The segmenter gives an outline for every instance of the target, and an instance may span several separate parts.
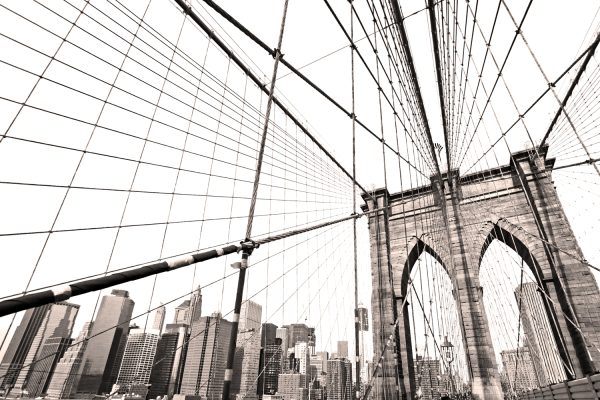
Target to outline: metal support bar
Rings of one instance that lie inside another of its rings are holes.
[[[299,229],[289,231],[254,241],[253,240],[245,241],[237,245],[233,244],[206,251],[179,257],[166,261],[157,262],[137,268],[121,272],[68,284],[61,287],[23,295],[12,299],[0,301],[0,317],[35,307],[60,301],[76,296],[144,278],[223,256],[242,251],[250,252],[261,245],[301,234],[361,217],[366,214],[353,214],[349,216]],[[382,211],[377,209],[366,213]]]
[[[281,51],[289,0],[285,0],[283,7],[283,11],[280,25],[277,48],[274,51],[274,60],[268,100],[266,106],[265,117],[254,177],[253,190],[248,213],[248,217],[246,229],[246,240],[250,240],[252,233],[253,223],[262,167],[272,105],[274,101],[274,95],[275,85],[279,63],[282,56]],[[243,294],[245,281],[246,270],[248,266],[248,258],[252,251],[244,251],[241,259],[237,290],[234,307],[234,317],[231,332],[228,351],[226,371],[222,395],[222,400],[230,400],[230,394],[238,332],[238,328]]]

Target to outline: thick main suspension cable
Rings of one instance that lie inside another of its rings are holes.
[[[344,222],[353,219],[361,218],[365,214],[382,211],[378,209],[362,214],[356,214],[306,227],[292,230],[275,235],[256,240],[244,241],[238,244],[232,244],[217,248],[150,264],[137,268],[108,275],[67,284],[63,286],[34,293],[27,294],[0,302],[0,317],[43,305],[66,300],[72,297],[108,288],[117,285],[141,279],[147,277],[175,270],[184,267],[246,250],[253,250],[262,245]]]

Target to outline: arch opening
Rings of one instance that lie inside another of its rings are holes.
[[[513,398],[521,392],[567,380],[567,372],[572,369],[561,354],[560,347],[562,343],[555,316],[549,302],[546,289],[543,285],[544,279],[539,263],[521,240],[498,225],[494,225],[487,237],[481,251],[479,262],[479,278],[485,312],[488,320],[494,353],[505,398]]]
[[[425,399],[438,399],[445,395],[454,395],[469,392],[469,375],[460,317],[457,306],[452,282],[445,264],[436,251],[422,241],[418,241],[410,252],[403,269],[402,286],[402,297],[407,299],[408,323],[410,327],[412,361],[416,394]]]

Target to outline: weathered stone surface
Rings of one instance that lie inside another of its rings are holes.
[[[370,232],[373,288],[372,296],[375,362],[392,334],[394,344],[386,348],[380,374],[376,382],[380,394],[385,392],[388,399],[412,399],[415,393],[415,381],[410,339],[410,326],[405,298],[410,270],[420,254],[425,250],[438,259],[449,274],[453,283],[471,377],[472,393],[482,399],[502,399],[493,348],[481,295],[479,268],[486,249],[493,240],[500,240],[517,252],[531,269],[547,296],[547,309],[554,324],[557,343],[563,343],[563,358],[571,365],[577,378],[595,372],[600,354],[595,346],[600,342],[600,292],[586,265],[580,261],[584,258],[562,208],[551,178],[553,160],[545,160],[546,148],[512,154],[509,165],[458,178],[457,170],[443,176],[443,193],[438,179],[433,177],[431,186],[391,195],[385,190],[376,191],[369,196],[364,195],[367,210],[388,207],[389,216],[382,211],[370,214],[369,225]],[[389,248],[385,236],[389,234]]]

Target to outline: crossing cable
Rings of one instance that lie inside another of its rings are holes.
[[[521,29],[522,24],[517,27],[517,34],[520,35],[529,52],[547,84],[548,84],[556,100],[559,104],[559,113],[554,117],[557,118],[561,111],[564,113],[565,117],[578,140],[589,159],[591,156],[586,145],[581,139],[579,134],[569,114],[564,107],[565,100],[560,100],[553,85],[551,87],[549,80],[540,63],[525,37]],[[517,25],[513,15],[504,0],[501,0],[515,26]],[[591,52],[593,53],[598,44],[598,39],[600,38],[600,34],[597,34],[597,37],[591,45],[595,47]],[[596,164],[592,164],[595,171],[600,177],[600,170]],[[581,69],[586,69],[584,64],[576,76],[576,80],[580,75]],[[592,57],[588,55],[584,61],[584,63]],[[543,143],[547,137],[548,131],[542,142]]]
[[[345,45],[340,47],[309,62],[295,69],[300,70],[310,66],[343,50],[352,46],[350,45]],[[375,31],[358,39],[354,40],[355,44],[367,38],[383,31],[391,27],[391,24],[386,24],[383,28],[375,30]],[[427,11],[427,7],[424,7],[408,15],[404,16],[404,21],[410,17],[417,15],[423,11]],[[277,80],[280,80],[295,73],[291,71],[287,73],[280,76]],[[436,0],[435,5],[441,2],[444,0]]]
[[[358,261],[357,238],[357,220],[353,218],[353,249],[354,283],[354,327],[355,349],[355,367],[356,387],[355,396],[359,399],[361,388],[360,342],[360,329],[362,329],[360,325],[358,310]],[[355,50],[356,46],[354,40],[354,12],[353,14],[354,5],[353,0],[349,0],[350,8],[350,29],[351,41],[350,52],[351,74],[351,98],[352,132],[352,160],[353,164],[352,173],[356,178],[356,121],[355,98]],[[353,185],[353,190],[352,194],[353,202],[352,207],[353,213],[356,213],[356,202],[357,194],[355,185]]]
[[[234,62],[265,94],[270,95],[268,88],[261,81],[241,60],[202,20],[184,0],[174,0],[178,5],[206,34],[209,37],[217,44],[226,55],[234,61]],[[352,175],[348,172],[330,152],[326,150],[323,146],[307,129],[288,109],[274,94],[273,97],[273,103],[279,107],[303,132],[312,142],[316,144],[319,149],[348,177],[364,192],[367,193],[367,190],[359,183],[352,179]]]
[[[360,125],[366,131],[377,139],[376,133],[359,119],[352,110],[348,110],[326,92],[298,69],[286,60],[282,53],[280,56],[280,62],[290,70],[294,74],[302,80],[347,116],[352,119],[353,123]],[[254,34],[230,14],[212,0],[201,0],[229,22],[265,51],[272,57],[276,57],[276,52],[272,49],[263,41]],[[399,152],[388,146],[390,150],[394,152],[399,157],[403,159],[407,164],[421,173],[415,166],[411,164],[409,160],[405,159]],[[349,45],[357,51],[355,44]],[[178,4],[183,0],[175,0]],[[362,192],[367,192],[367,191],[361,187]],[[190,12],[193,13],[190,7]],[[368,38],[368,33],[365,37]]]
[[[479,73],[477,86],[476,87],[468,114],[469,114],[465,128],[466,133],[469,127],[472,120],[472,115],[473,109],[476,103],[477,95],[479,91],[479,88],[483,78],[483,73],[487,64],[488,56],[490,52],[491,43],[496,27],[498,19],[501,4],[498,0],[498,4],[496,9],[492,26],[489,37],[486,40],[482,32],[482,36],[486,44],[486,49],[482,63],[481,69]],[[460,156],[464,142],[464,141],[467,136],[465,132],[465,134],[458,149],[457,155]],[[476,14],[473,14],[473,34],[475,25],[477,23]],[[472,57],[471,51],[469,51],[469,57]],[[467,3],[468,10],[471,6]],[[471,44],[472,46],[473,35],[471,38]],[[468,75],[464,78],[468,81]],[[465,99],[463,96],[463,103]]]
[[[439,52],[439,43],[435,13],[434,6],[434,0],[428,0],[428,10],[431,34],[433,45],[433,50],[435,62],[435,67],[437,79],[437,83],[438,97],[440,105],[443,131],[446,150],[446,155],[448,167],[448,171],[451,171],[450,145],[448,127],[447,114],[447,110],[443,93],[444,91],[442,79],[441,64]]]
[[[55,58],[55,61],[67,66],[96,80],[97,80],[106,84],[112,84],[109,82],[107,82],[91,74],[61,60]],[[44,77],[44,79],[48,81],[82,94],[91,98],[102,100],[88,93],[83,92],[77,89],[63,83]],[[10,9],[6,8],[6,6],[1,6],[9,11],[44,30],[53,35],[59,38],[61,37],[53,32],[22,15]],[[112,65],[105,60],[100,58],[95,54],[68,40],[67,39],[67,43],[68,43],[87,53],[103,62],[107,63],[112,66]],[[146,116],[119,104],[109,102],[107,103],[113,106],[141,116],[147,118]],[[97,126],[120,134],[130,136],[137,139],[142,140],[142,139],[134,135],[111,128],[106,126],[99,125]],[[152,103],[145,99],[122,88],[115,85],[116,88],[120,90],[129,95],[139,99],[147,103],[152,104]],[[160,90],[159,88],[152,85],[146,82],[126,71],[122,70],[121,72],[128,75],[146,85],[150,86],[156,90]],[[2,34],[0,34],[8,39],[39,53],[51,57],[40,51],[18,41],[13,38],[7,37]],[[144,68],[145,68],[159,76],[162,80],[164,77],[148,67],[148,66],[140,63],[130,57],[128,58],[132,60]],[[182,132],[185,131],[171,124],[162,121],[154,120],[161,124]],[[13,65],[2,60],[0,61],[13,67],[37,76],[37,74],[31,71]],[[199,98],[193,94],[186,89],[182,87],[177,83],[171,81],[167,79],[170,83],[182,90],[185,91],[196,98]],[[185,119],[182,115],[176,113],[164,107],[160,106],[158,107],[163,110],[180,118]],[[77,27],[80,29],[101,42],[106,43],[104,40],[93,34],[81,27]],[[187,103],[183,103],[179,98],[177,98],[170,94],[164,92],[164,94],[168,96],[172,99],[183,104],[187,107],[191,107]],[[112,30],[93,18],[86,14],[84,14],[106,29],[116,35]],[[214,143],[196,134],[192,134],[193,136],[210,143]],[[174,147],[160,142],[152,141],[152,142],[160,145],[169,147],[174,148]],[[64,115],[60,115],[83,123],[91,123],[84,121],[80,121],[74,118]],[[201,67],[203,66],[199,66],[201,74],[206,72],[207,76],[211,75]],[[234,150],[222,144],[218,144],[218,146],[228,149],[233,151]],[[137,49],[148,56],[151,57],[151,56],[147,54],[141,49],[133,45]],[[185,78],[178,74],[179,73],[173,72],[185,81],[187,79]],[[202,113],[210,118],[214,119],[215,118],[199,110]],[[222,102],[209,94],[207,95],[217,101]],[[256,141],[257,140],[245,134],[250,140]],[[203,155],[195,152],[191,152],[202,157],[207,157]],[[119,50],[107,44],[107,45],[115,50],[120,52]],[[154,60],[165,68],[168,66],[161,64],[156,60]],[[203,126],[196,122],[192,122],[197,126]],[[252,157],[254,156],[244,153],[247,157]],[[128,41],[120,36],[118,36],[127,43]],[[42,5],[52,12],[56,12],[50,9],[43,5]],[[44,110],[40,109],[41,111],[52,112],[48,110]],[[222,83],[218,82],[219,86],[223,86]],[[65,18],[62,16],[57,14],[58,17]],[[234,128],[228,125],[227,126],[234,130]],[[146,44],[152,48],[151,44]],[[224,136],[227,138],[231,140],[228,136]],[[213,81],[216,79],[211,77]],[[193,84],[189,80],[188,83]],[[203,93],[207,93],[207,92],[203,90]],[[176,64],[174,61],[173,63],[175,66]],[[31,108],[32,106],[26,105]],[[230,106],[229,109],[233,110]],[[95,7],[92,4],[91,7]],[[7,100],[15,102],[9,99]],[[215,108],[207,103],[211,107]],[[278,154],[282,154],[279,151]],[[214,91],[211,87],[210,89]],[[227,125],[225,123],[222,124]],[[209,128],[203,127],[207,129]],[[182,68],[181,66],[178,67]],[[33,108],[36,109],[40,108]],[[232,118],[231,116],[228,117]]]
[[[41,111],[87,125],[95,125],[91,122],[87,121],[46,109],[26,104],[24,105],[33,110]],[[138,160],[130,159],[109,154],[87,151],[88,153],[122,160],[138,162],[166,168],[175,168],[170,166]],[[5,137],[26,142],[78,151],[83,151],[79,149],[65,146],[59,146],[49,143],[36,141],[6,134]],[[112,132],[138,140],[145,140],[130,133],[111,128],[105,125],[97,124],[98,127]],[[101,99],[88,93],[85,93],[60,82],[44,77],[43,79],[97,100]],[[164,147],[178,150],[182,150],[178,147],[147,138],[148,142]],[[127,111],[145,118],[150,118],[116,103],[106,102],[110,105]],[[184,132],[184,130],[165,122],[154,119],[155,122],[178,131]],[[193,154],[204,158],[213,159],[200,153],[190,150],[185,150],[186,153]],[[0,62],[11,66],[28,73],[32,74],[34,73],[23,68],[17,67],[0,59]],[[209,143],[215,144],[216,143],[195,134],[189,133],[193,136]],[[0,97],[3,100],[18,104],[23,104],[9,98]],[[233,151],[234,150],[222,144],[217,143],[216,145],[225,149]],[[139,97],[128,92],[117,86],[114,86],[118,89],[135,97]],[[158,108],[173,114],[173,112],[159,105]],[[59,60],[54,61],[72,67],[68,64]],[[204,173],[204,172],[188,170],[186,172]],[[88,73],[78,70],[78,71],[97,79]],[[221,163],[230,164],[228,161],[219,160]],[[253,156],[243,153],[247,157],[254,158]],[[197,123],[192,121],[193,125],[202,126]],[[239,167],[251,170],[252,169],[244,166]],[[230,179],[229,177],[221,176],[226,179]],[[146,103],[147,100],[139,98]],[[331,177],[328,173],[326,177]],[[250,148],[248,145],[243,146]]]
[[[268,130],[274,96],[274,92],[281,52],[283,36],[284,32],[289,0],[285,0],[283,7],[283,13],[280,26],[278,42],[275,52],[274,62],[272,75],[266,108],[265,117],[255,174],[252,196],[248,216],[246,231],[246,241],[251,241],[253,222],[255,211],[257,194],[259,186],[261,170]],[[238,265],[239,270],[237,290],[234,308],[234,314],[229,344],[222,396],[222,400],[229,400],[230,394],[231,384],[233,376],[233,368],[238,331],[239,319],[241,308],[246,272],[248,265],[248,259],[253,250],[252,248],[242,249],[242,256],[241,261]]]
[[[214,81],[216,80],[208,71],[204,71],[204,67],[199,64],[193,60],[188,60],[188,63],[192,64],[193,67],[197,69],[202,73],[204,73],[208,76]],[[166,40],[172,47],[173,44],[171,43],[159,33],[153,33],[149,30],[153,28],[150,25],[149,28],[144,28],[148,33],[158,40],[163,42],[164,45]],[[92,5],[90,6],[95,9],[101,13],[116,24],[123,29],[127,29],[120,22],[116,21],[108,15],[101,10]],[[86,16],[100,25],[118,37],[125,41],[127,40],[118,34],[111,30],[95,19],[87,14]],[[194,95],[186,89],[181,87],[177,82],[168,81],[172,84],[182,90],[187,92],[189,95]],[[154,57],[148,54],[138,47],[134,45],[138,50],[155,61],[160,64]],[[81,31],[82,30],[91,36],[96,38],[101,41],[103,40],[93,34],[80,27]],[[185,81],[191,84],[192,82],[184,77],[179,73],[174,73]],[[238,94],[227,88],[228,93],[233,95],[234,97],[239,98]],[[142,39],[140,41],[158,52],[153,46]],[[249,108],[255,112],[260,113],[260,111],[255,108],[251,106]],[[179,66],[185,72],[186,68],[174,62],[173,64]],[[179,55],[184,59],[189,57],[184,53]],[[176,101],[181,102],[181,100],[175,97],[169,96]],[[124,15],[133,21],[135,20],[126,14]],[[276,126],[281,130],[281,129],[276,123],[272,124]],[[233,111],[233,109],[229,106],[226,107]],[[63,0],[69,4],[71,4],[67,0]],[[147,68],[145,65],[139,64],[143,67]],[[145,84],[149,84],[147,82],[141,81]],[[194,75],[192,73],[191,78],[194,78]],[[209,97],[216,99],[209,94]],[[118,8],[117,9],[123,13],[123,11]],[[165,110],[171,113],[173,111]],[[252,141],[257,139],[251,138]],[[121,4],[126,10],[127,8]],[[259,126],[258,121],[256,126]],[[209,116],[210,119],[214,117]],[[80,49],[84,51],[86,49]],[[209,87],[213,91],[215,90]],[[207,93],[204,90],[203,93]],[[132,76],[137,79],[139,78]],[[164,68],[164,64],[162,64]],[[190,106],[186,104],[186,106]],[[209,104],[209,106],[213,106]]]
[[[116,285],[140,279],[149,276],[181,268],[186,266],[246,250],[251,251],[265,244],[312,231],[349,220],[359,218],[365,215],[381,211],[383,209],[376,209],[360,214],[356,214],[310,226],[289,231],[255,240],[242,241],[238,244],[231,244],[205,251],[189,254],[131,269],[96,278],[83,280],[52,289],[20,296],[0,302],[0,317],[35,307],[68,299],[75,296],[107,288]]]
[[[582,138],[593,133],[597,129],[600,124],[597,115],[600,108],[600,103],[595,102],[591,107],[586,99],[596,99],[600,94],[600,74],[596,73],[591,82],[592,77],[588,76],[585,83],[581,83],[578,85],[586,87],[578,93],[578,98],[571,102],[570,106],[571,110],[571,118],[578,121]],[[566,119],[563,119],[555,128],[556,136],[555,134],[552,143],[548,146],[553,149],[553,153],[561,156],[559,160],[564,161],[564,156],[577,151],[577,142],[573,141],[567,136]],[[597,64],[594,72],[598,72],[598,66]],[[592,146],[598,143],[591,143]]]
[[[590,61],[594,55],[600,41],[600,33],[598,33],[595,39],[592,43],[573,80],[562,101],[559,106],[559,109],[555,115],[548,128],[541,142],[540,146],[543,146],[551,133],[558,119],[563,112],[567,113],[566,112],[565,108],[574,90],[577,86]]]
[[[414,107],[417,102],[415,91],[419,89],[412,86],[413,90],[409,94],[407,86],[402,84],[402,76],[410,76],[410,72],[405,68],[404,74],[398,70],[398,62],[397,58],[401,58],[397,51],[396,40],[394,40],[394,48],[398,54],[394,57],[394,52],[391,51],[391,47],[387,39],[387,33],[383,30],[383,26],[395,26],[395,23],[388,23],[388,18],[384,14],[385,24],[383,24],[375,6],[367,3],[376,27],[378,22],[382,29],[379,30],[385,33],[381,36],[389,58],[393,58],[394,62],[396,76],[399,80],[400,87],[404,92],[408,103],[411,107],[412,111],[412,115],[416,118]],[[400,118],[400,115],[396,112],[394,98],[398,100],[400,105],[403,105],[400,96],[392,83],[392,70],[388,73],[375,45],[369,38],[367,38],[371,49],[375,56],[375,62],[376,68],[382,68],[386,81],[390,82],[391,98],[391,103],[389,97],[385,94],[381,85],[379,76],[374,76],[367,64],[363,61],[364,64],[378,88],[382,93],[388,105],[393,111],[394,118],[399,120],[404,129],[406,134],[412,138],[411,132],[407,130],[406,125]],[[412,129],[416,129],[418,127],[422,130],[426,130],[427,124],[422,121],[416,121],[417,127],[413,125],[412,121],[409,117],[409,123]],[[358,13],[354,9],[354,13],[365,35],[367,30]],[[402,107],[403,114],[408,117],[406,110]],[[423,143],[420,139],[418,144],[427,146],[427,143]],[[358,48],[356,52],[360,55]],[[406,61],[401,65],[405,66],[406,62]],[[411,102],[410,95],[413,95]],[[416,112],[421,112],[418,108]],[[419,151],[420,155],[424,155]],[[394,35],[391,36],[396,39]],[[431,156],[430,152],[427,153]]]
[[[85,342],[92,338],[100,335],[122,324],[126,324],[132,321],[160,308],[160,305],[131,317],[124,321],[119,322],[117,325],[113,325],[95,334],[84,339]],[[283,254],[287,251],[306,243],[315,238],[309,237],[297,243],[274,254],[259,259],[252,267],[254,267],[266,261],[268,262],[272,257]],[[289,270],[284,272],[270,283],[250,296],[247,300],[251,299],[267,289],[271,285],[281,279],[292,270],[296,269],[311,256],[306,255],[304,259],[299,262]],[[230,273],[225,276],[216,279],[202,286],[200,289],[205,289],[237,274],[239,272],[235,271]],[[163,305],[169,304],[187,297],[193,293],[196,289],[167,301]],[[53,353],[42,358],[36,359],[25,367],[32,366],[58,353]],[[200,333],[187,339],[182,346],[184,346],[192,340],[202,334],[206,330],[202,330]],[[318,235],[324,235],[331,232],[336,226],[331,225],[331,227]],[[81,341],[70,344],[67,348],[75,346],[82,343]],[[227,312],[224,316],[231,314],[233,310]],[[317,250],[318,251],[325,246],[322,244]],[[7,375],[0,375],[0,379],[4,378]],[[174,350],[182,349],[180,347]],[[327,243],[331,243],[332,239]],[[342,243],[337,246],[340,247]]]
[[[459,162],[459,166],[461,165],[468,150],[471,144],[481,122],[488,105],[490,104],[491,98],[494,92],[501,77],[510,55],[511,54],[517,39],[519,36],[523,25],[531,7],[533,0],[529,0],[527,6],[519,24],[506,54],[494,82],[480,115],[478,122],[475,126],[472,134],[463,156]],[[488,50],[490,46],[491,48],[491,43],[489,43]],[[549,89],[553,89],[552,88],[549,84]],[[481,74],[483,74],[483,70],[482,68]],[[483,81],[480,78],[479,82]],[[500,7],[500,1],[499,4]]]
[[[507,129],[503,131],[498,139],[488,147],[484,153],[473,163],[465,170],[465,174],[469,171],[480,161],[511,131],[551,90],[551,86],[555,86],[569,73],[572,68],[576,66],[579,61],[591,50],[592,46],[590,45],[552,82],[548,86],[527,108]]]
[[[389,347],[391,347],[394,340],[394,334],[390,334],[386,342],[376,363],[371,376],[366,386],[366,388],[361,400],[366,400],[368,399],[373,386],[373,383],[378,374],[380,368],[381,368],[385,358],[385,354]],[[393,328],[394,332],[398,328],[400,321],[401,317],[407,301],[414,288],[412,282],[410,282],[410,286],[407,294],[403,300],[400,313],[394,322],[392,330]],[[385,385],[384,390],[385,392]],[[385,374],[385,368],[384,371]]]
[[[411,84],[413,89],[412,91],[416,101],[429,147],[429,151],[434,162],[436,173],[441,177],[441,173],[438,160],[436,154],[434,145],[423,100],[411,51],[404,23],[404,19],[399,4],[395,1],[391,1],[392,17],[395,21],[398,33],[400,37],[400,46],[404,54],[409,74],[409,81]]]
[[[464,83],[464,88],[462,85],[463,69],[462,67],[464,63],[466,42],[466,35],[462,31],[463,37],[463,46],[461,54],[461,76],[460,80],[461,84],[459,88],[459,98],[460,110],[457,117],[458,125],[456,131],[457,135],[456,135],[454,151],[456,157],[456,150],[458,147],[458,142],[462,124],[462,117],[464,110],[464,106],[466,102],[466,93],[468,80],[472,57],[467,57],[467,66],[464,75],[465,78]],[[473,21],[470,38],[467,52],[473,47],[474,34],[478,11],[479,9],[479,0],[476,0],[475,9],[473,15]],[[465,32],[468,26],[468,7],[465,11]],[[462,91],[462,97],[460,96]]]
[[[336,13],[331,6],[330,2],[328,0],[324,0],[325,4],[340,28],[348,40],[351,41],[351,37]],[[359,50],[355,48],[356,53],[370,76],[377,86],[380,91],[381,87],[379,84],[375,75]],[[430,141],[429,155],[434,164],[433,171],[439,172],[439,168],[432,141]],[[389,98],[384,91],[382,94],[389,106],[392,107],[392,104]],[[400,157],[400,153],[384,142],[384,145]],[[410,135],[410,134],[403,122],[401,122],[406,133]],[[367,32],[362,23],[360,23],[364,31]],[[430,131],[427,124],[426,132]],[[398,115],[395,111],[395,117],[398,118]],[[360,19],[356,13],[357,18],[360,22]],[[394,91],[394,94],[398,95]],[[416,79],[416,72],[415,77]]]

